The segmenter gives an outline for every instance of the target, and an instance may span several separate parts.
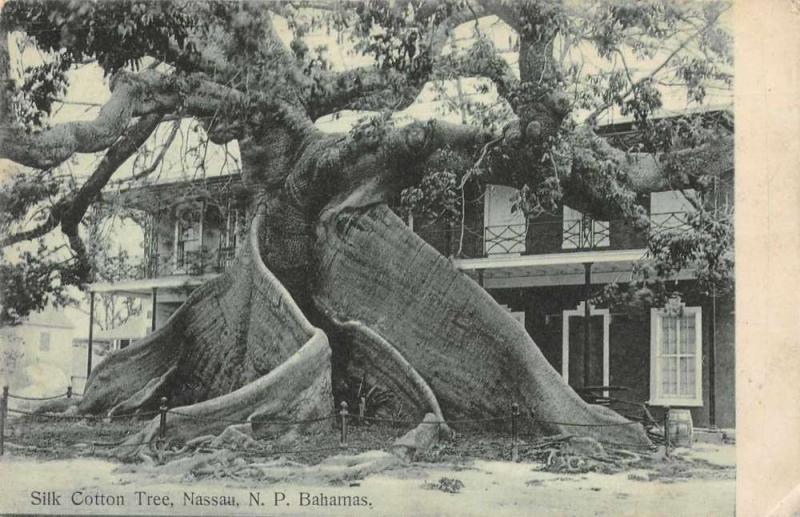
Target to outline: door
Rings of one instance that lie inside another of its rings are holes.
[[[584,353],[585,343],[584,338],[585,316],[569,316],[569,334],[568,339],[569,343],[568,354],[569,375],[568,380],[571,387],[576,388],[584,388]],[[605,386],[603,371],[603,335],[604,331],[603,316],[590,316],[591,338],[589,349],[589,386]]]
[[[584,388],[584,327],[585,305],[583,301],[573,310],[563,310],[562,345],[562,375],[573,388]],[[600,309],[592,307],[590,320],[591,330],[591,338],[588,349],[589,359],[588,363],[589,371],[588,381],[590,386],[605,386],[609,384],[609,349],[610,313],[609,309]]]

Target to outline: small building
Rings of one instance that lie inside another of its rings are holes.
[[[75,332],[75,326],[63,309],[48,308],[31,314],[20,324],[0,328],[0,354],[2,354],[2,364],[0,384],[8,385],[11,392],[26,396],[52,396],[65,392],[70,383],[72,359],[72,344]]]

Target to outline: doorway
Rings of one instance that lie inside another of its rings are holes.
[[[584,388],[584,332],[585,302],[581,302],[574,310],[563,310],[562,347],[562,376],[567,383],[575,389]],[[589,386],[608,386],[610,378],[609,369],[609,343],[610,311],[606,309],[600,309],[590,307],[591,341],[589,345]]]

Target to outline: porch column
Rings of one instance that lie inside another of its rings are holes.
[[[199,256],[199,269],[201,275],[205,272],[205,259],[204,255],[205,251],[204,246],[204,236],[205,224],[204,224],[206,208],[206,202],[204,199],[201,203],[200,213],[199,230],[200,235],[199,236],[200,245]]]
[[[583,383],[584,387],[590,385],[590,374],[591,362],[590,357],[591,337],[591,309],[590,305],[591,291],[591,269],[592,263],[584,263],[585,274],[584,291],[584,335],[583,358]]]
[[[93,337],[94,316],[95,296],[95,292],[90,291],[90,310],[88,342],[87,351],[87,384],[92,368]]]
[[[716,346],[716,295],[714,290],[712,290],[711,304],[712,304],[710,332],[709,363],[709,421],[711,429],[716,429],[716,395],[715,372],[716,362],[715,364]]]
[[[151,301],[152,306],[151,313],[151,332],[155,331],[156,329],[157,318],[156,314],[157,292],[157,288],[153,286],[152,290]]]

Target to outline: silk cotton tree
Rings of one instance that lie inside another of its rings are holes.
[[[2,12],[0,156],[21,168],[4,186],[4,196],[26,193],[5,215],[5,247],[62,230],[71,246],[74,266],[58,285],[91,280],[79,224],[121,165],[137,153],[159,125],[189,118],[197,121],[214,144],[239,143],[242,179],[252,194],[249,238],[231,269],[195,291],[161,329],[110,358],[93,371],[78,411],[95,414],[149,412],[165,394],[184,416],[170,414],[170,431],[184,438],[223,431],[227,421],[250,419],[255,433],[286,436],[324,424],[277,428],[262,423],[269,419],[311,420],[333,412],[339,384],[358,364],[394,394],[406,413],[420,419],[429,412],[448,420],[506,415],[512,402],[518,402],[529,427],[541,435],[564,431],[627,444],[648,444],[644,431],[615,413],[584,403],[549,364],[526,331],[478,285],[412,232],[387,204],[418,189],[416,200],[433,196],[427,189],[446,168],[450,199],[467,185],[493,183],[520,188],[519,206],[528,212],[556,209],[562,202],[598,217],[625,217],[644,225],[639,197],[654,190],[693,188],[701,198],[716,178],[733,168],[731,138],[706,127],[693,131],[671,129],[642,149],[617,149],[595,134],[596,117],[612,106],[634,115],[642,128],[650,127],[649,115],[660,106],[659,83],[680,84],[698,102],[709,88],[730,83],[729,38],[719,21],[727,6],[719,3],[522,1],[501,0],[360,2],[9,2]],[[508,111],[504,117],[480,116],[477,124],[456,124],[435,120],[396,125],[391,114],[409,106],[429,81],[476,76],[490,79]],[[95,61],[104,71],[112,94],[92,120],[50,123],[48,116],[69,82],[69,71]],[[484,37],[464,52],[444,52],[454,27],[493,15],[510,27],[519,58],[516,72]],[[373,60],[361,67],[338,71],[305,38],[322,27]],[[59,184],[56,172],[77,153],[103,153],[92,172],[82,184]],[[323,133],[314,123],[319,117],[353,109],[381,113],[342,133]],[[7,46],[10,37],[23,39],[48,57],[42,64],[13,74]],[[634,58],[656,62],[644,73],[628,66]],[[580,65],[588,48],[602,67]],[[284,20],[291,34],[283,40],[275,20]],[[575,122],[576,109],[592,111],[585,122]],[[716,261],[695,252],[691,260]],[[542,421],[584,424],[577,428]],[[42,284],[42,298],[53,284]]]

